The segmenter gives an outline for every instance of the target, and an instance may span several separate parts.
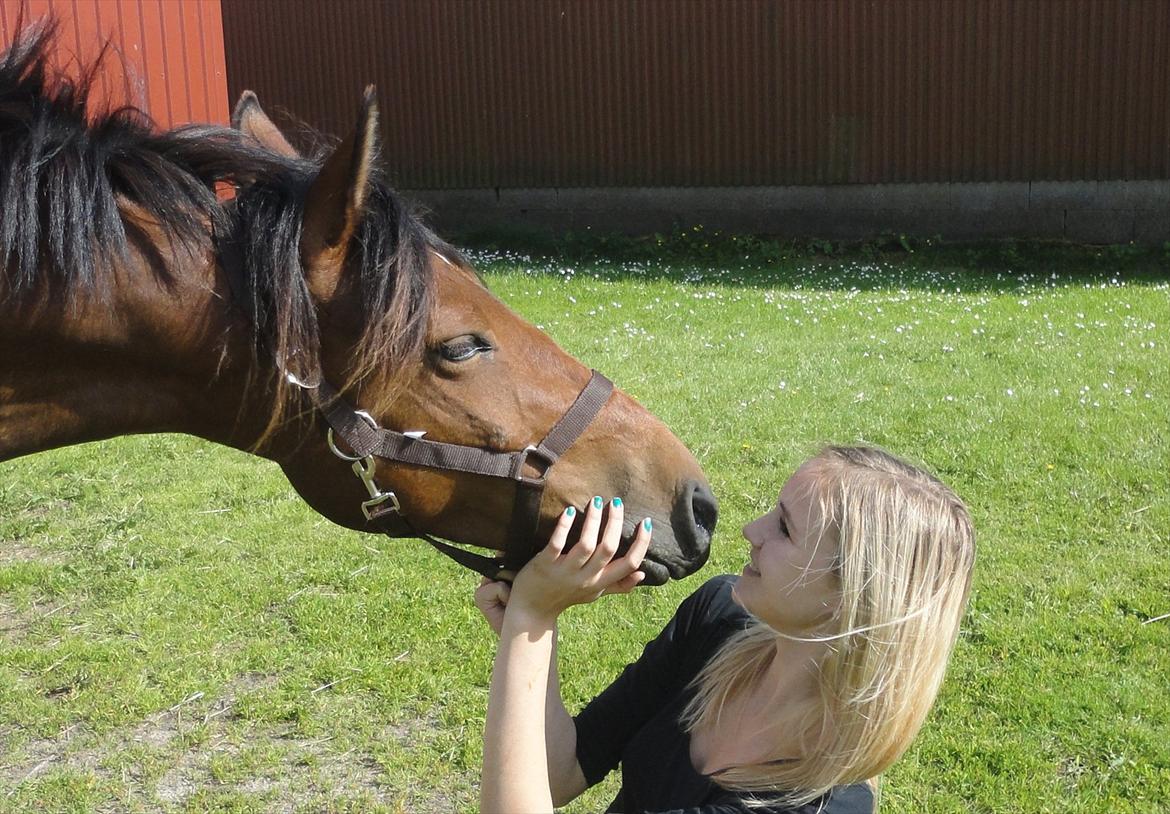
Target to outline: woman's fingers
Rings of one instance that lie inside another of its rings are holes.
[[[552,559],[556,559],[561,555],[566,543],[576,515],[576,509],[570,505],[561,512],[548,543],[541,553]]]
[[[626,555],[626,559],[636,570],[640,565],[648,550],[652,535],[652,520],[648,516],[639,524],[635,538]]]
[[[506,605],[510,594],[510,587],[506,582],[489,580],[484,576],[475,592],[476,604],[482,607],[495,604]]]
[[[636,574],[642,562],[649,547],[652,531],[652,521],[648,517],[638,525],[634,539],[624,557],[610,562],[605,568],[602,582],[611,583],[616,585]],[[627,590],[631,589],[638,582],[634,582]],[[643,577],[638,577],[639,582]]]
[[[636,571],[623,578],[606,589],[604,593],[608,594],[627,593],[631,591],[644,580],[645,574],[640,571]]]
[[[627,552],[625,557],[611,564],[606,577],[615,580],[611,586],[606,589],[605,593],[627,593],[631,591],[645,579],[645,573],[638,570],[644,558],[650,544],[652,528],[652,522],[649,517],[639,524],[634,540]]]
[[[590,559],[597,545],[603,504],[602,497],[594,496],[586,509],[581,532],[577,541],[567,555],[569,561],[578,567],[584,566]]]
[[[624,507],[621,498],[615,497],[611,502],[603,531],[589,563],[590,567],[597,572],[602,571],[613,559],[620,545],[624,521]]]

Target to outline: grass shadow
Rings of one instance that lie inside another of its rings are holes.
[[[896,289],[949,290],[996,293],[1095,284],[1159,285],[1170,281],[1170,246],[1127,244],[1098,246],[1049,241],[950,242],[888,234],[865,242],[837,242],[825,240],[789,240],[692,228],[636,237],[588,231],[558,234],[528,229],[498,229],[453,235],[454,242],[467,249],[479,266],[518,265],[530,273],[557,276],[587,275],[598,280],[665,280],[698,285],[862,291]]]

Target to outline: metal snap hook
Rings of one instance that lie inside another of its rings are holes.
[[[394,492],[382,492],[373,479],[376,463],[372,455],[361,459],[353,460],[352,469],[356,476],[360,479],[370,495],[370,499],[362,502],[361,507],[367,520],[371,519],[373,509],[387,502],[391,503],[391,510],[396,513],[400,513],[400,504]]]

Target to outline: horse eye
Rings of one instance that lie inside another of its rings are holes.
[[[467,335],[443,342],[439,349],[441,356],[446,360],[452,362],[463,362],[469,360],[478,354],[493,349],[486,341],[479,337],[472,335]]]

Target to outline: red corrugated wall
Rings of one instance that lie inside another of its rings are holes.
[[[189,122],[215,122],[227,124],[229,113],[220,0],[0,0],[0,39],[6,48],[21,17],[26,23],[52,12],[60,21],[56,52],[58,66],[76,75],[77,64],[89,65],[99,53],[108,39],[114,52],[107,55],[94,102],[131,103],[144,109],[163,128]]]
[[[269,109],[283,107],[313,126],[338,133],[351,124],[364,84],[375,81],[382,102],[386,155],[398,184],[407,188],[758,185],[845,183],[1170,179],[1170,3],[1165,0],[453,0],[222,0],[231,95],[252,87]]]

